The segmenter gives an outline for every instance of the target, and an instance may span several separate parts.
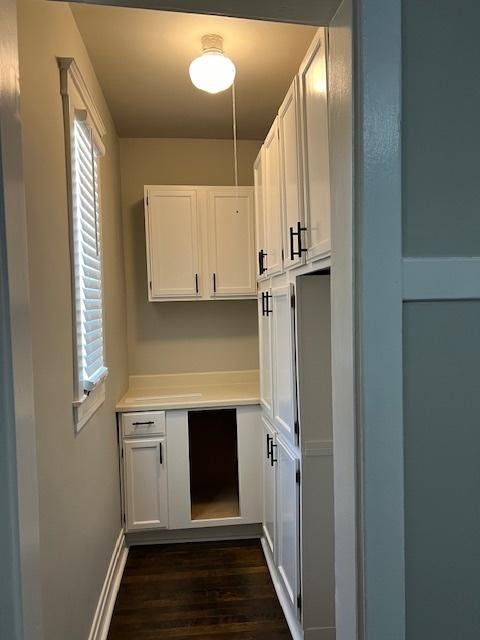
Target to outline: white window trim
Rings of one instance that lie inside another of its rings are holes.
[[[65,140],[67,188],[69,219],[69,239],[71,262],[72,335],[73,361],[74,365],[73,414],[76,432],[80,431],[104,402],[106,393],[105,384],[109,369],[105,366],[98,374],[93,387],[86,393],[80,381],[77,342],[77,323],[75,271],[74,256],[74,201],[72,167],[72,144],[74,132],[75,112],[84,111],[94,138],[94,144],[102,156],[106,152],[102,140],[106,133],[106,129],[85,82],[76,63],[73,58],[58,57],[57,60],[60,71],[60,90],[62,98],[65,133]],[[103,318],[103,326],[105,335],[105,322]],[[103,305],[103,287],[102,289],[102,309]]]

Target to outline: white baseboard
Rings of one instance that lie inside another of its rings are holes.
[[[292,611],[288,597],[285,592],[282,582],[271,556],[270,550],[264,536],[261,540],[262,547],[267,564],[272,580],[277,596],[283,611],[289,628],[292,635],[293,640],[304,640],[304,636],[303,631],[299,622]]]
[[[125,536],[122,529],[117,539],[112,555],[93,620],[88,640],[106,640],[116,598],[118,592],[128,553],[128,549],[125,544]]]

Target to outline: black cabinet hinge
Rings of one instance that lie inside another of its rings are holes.
[[[292,293],[291,298],[291,305],[292,309],[295,309],[295,293]]]
[[[298,594],[297,597],[297,607],[301,612],[302,606],[302,598],[301,594]]]
[[[301,483],[301,472],[299,468],[296,472],[296,483],[299,484]]]
[[[294,432],[298,440],[299,434],[299,422],[297,418],[294,423]]]

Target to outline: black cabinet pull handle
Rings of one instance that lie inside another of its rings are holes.
[[[273,313],[273,309],[270,309],[269,302],[270,299],[273,298],[272,294],[271,294],[267,292],[265,294],[265,315],[268,316],[272,314]]]
[[[216,292],[216,273],[213,273],[213,291]]]
[[[306,252],[308,250],[302,247],[302,237],[301,233],[307,230],[307,227],[302,227],[299,220],[297,223],[297,231],[294,231],[293,227],[290,227],[290,258],[292,262],[296,256],[301,257],[302,253]],[[294,236],[297,236],[298,251],[294,251]]]
[[[267,255],[267,254],[263,249],[261,250],[260,250],[258,254],[259,266],[259,275],[261,276],[267,270],[264,264],[264,260]]]
[[[159,444],[159,452],[160,464],[163,465],[163,444],[161,441]]]
[[[198,274],[199,273],[195,273],[195,284],[196,292],[198,295],[199,291]]]
[[[132,426],[147,426],[155,424],[154,421],[145,421],[143,422],[136,422],[132,423]]]
[[[290,244],[290,260],[293,261],[295,257],[294,244],[294,237],[295,233],[293,227],[289,227],[290,238],[289,236]]]
[[[263,291],[261,295],[262,305],[262,316],[265,316],[265,294]]]
[[[267,445],[267,459],[269,459],[272,454],[272,450],[273,438],[270,434],[267,433],[266,435]]]
[[[271,450],[271,458],[270,456],[271,463],[272,468],[278,461],[276,457],[274,457],[274,448],[277,449],[277,444],[274,444],[272,441],[270,452]]]

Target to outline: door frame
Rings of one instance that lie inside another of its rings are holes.
[[[347,237],[332,230],[332,245],[344,245],[342,283],[347,286],[343,298],[353,322],[344,324],[333,338],[340,364],[346,365],[340,377],[346,384],[337,397],[351,405],[351,415],[343,414],[343,422],[334,426],[334,439],[347,445],[348,455],[335,452],[336,550],[343,563],[336,562],[337,626],[341,640],[394,638],[398,640],[405,638],[405,591],[404,560],[401,273],[401,0],[344,0],[353,4],[354,75],[354,173],[353,178],[354,210],[345,212],[348,218]],[[2,587],[8,590],[12,605],[8,612],[10,638],[42,640],[39,527],[28,272],[23,176],[19,154],[21,147],[21,129],[17,126],[1,139],[0,180],[0,258],[3,275],[0,287],[0,336],[3,358],[0,373],[1,420],[6,426],[7,459],[0,457],[0,475],[5,482],[0,491],[0,508],[10,514],[9,529],[0,531],[13,560],[8,580]],[[325,22],[325,13],[335,3],[326,0],[320,8],[318,0],[304,0],[280,6],[273,0],[254,1],[224,0],[142,0],[142,7],[316,24]],[[0,6],[0,75],[3,86],[6,78],[18,77],[15,0],[7,0]],[[0,123],[3,135],[6,119],[18,113],[19,88],[15,79],[14,90],[0,91]],[[133,0],[87,0],[91,3],[139,7]],[[340,342],[342,329],[346,331],[343,351]],[[348,483],[339,477],[345,471]]]
[[[1,624],[0,635],[13,640],[43,640],[42,619],[37,460],[33,387],[33,373],[28,272],[28,255],[25,198],[22,162],[18,49],[16,0],[4,0],[0,5],[0,354],[0,513],[9,515],[0,519],[0,539],[4,569],[0,583]]]

